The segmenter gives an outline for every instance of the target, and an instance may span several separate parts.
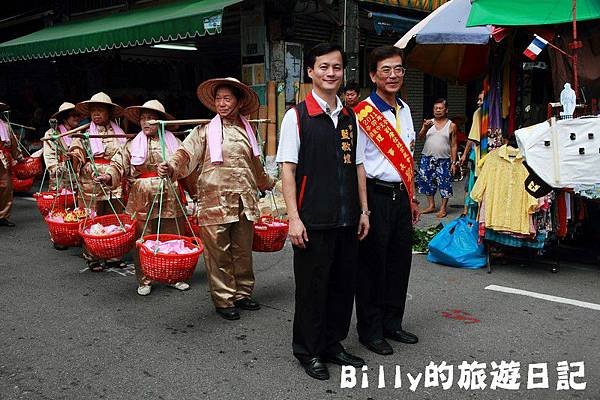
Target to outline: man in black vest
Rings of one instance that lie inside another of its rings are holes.
[[[362,367],[364,360],[347,353],[341,343],[347,336],[352,315],[358,254],[358,242],[367,235],[369,226],[365,174],[361,159],[356,157],[358,135],[355,115],[351,109],[343,106],[336,94],[342,82],[345,54],[339,45],[323,43],[310,50],[305,61],[308,74],[313,83],[313,89],[304,101],[286,113],[282,122],[277,162],[282,163],[283,192],[289,219],[289,235],[293,245],[296,292],[293,331],[293,352],[309,376],[322,380],[329,379],[329,374],[325,362]]]

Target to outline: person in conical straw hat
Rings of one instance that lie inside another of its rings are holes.
[[[76,105],[75,110],[81,114],[90,118],[91,122],[87,132],[91,135],[103,137],[93,137],[85,142],[80,138],[74,138],[69,150],[75,171],[78,175],[80,189],[79,198],[99,216],[112,213],[113,208],[117,213],[122,212],[123,208],[121,205],[122,189],[120,184],[111,190],[104,190],[94,181],[95,167],[99,174],[104,174],[109,166],[110,160],[126,142],[125,134],[115,119],[123,114],[123,108],[113,102],[107,94],[100,92],[93,95],[90,100],[82,101]],[[125,267],[124,263],[119,260],[108,260],[104,263],[94,257],[84,248],[84,256],[91,271],[98,272],[102,271],[105,267]],[[122,137],[109,137],[113,135],[122,135]],[[88,151],[92,155],[93,159],[91,159]]]
[[[164,106],[157,100],[150,100],[139,106],[128,107],[124,112],[124,116],[131,122],[141,127],[140,132],[114,155],[105,173],[97,177],[96,181],[108,186],[119,185],[123,179],[128,179],[131,186],[125,212],[136,220],[138,234],[150,235],[157,233],[159,211],[161,220],[160,233],[177,234],[179,229],[184,231],[185,225],[184,213],[179,205],[175,195],[183,196],[180,201],[185,205],[185,195],[175,181],[174,186],[176,195],[166,185],[163,191],[163,201],[161,211],[156,205],[151,211],[149,205],[154,202],[156,193],[160,190],[161,179],[157,173],[157,165],[164,161],[162,157],[161,146],[158,135],[158,124],[151,125],[146,122],[153,120],[174,120],[173,116],[165,111]],[[135,252],[135,269],[138,282],[137,293],[142,296],[150,294],[152,282],[144,275],[139,262],[138,253]],[[165,130],[164,136],[167,157],[171,156],[179,147],[181,143],[170,130]],[[170,286],[184,291],[190,287],[186,282],[178,282]],[[148,220],[145,232],[144,226]]]
[[[217,114],[210,123],[195,127],[169,161],[159,165],[159,174],[176,179],[187,176],[199,166],[199,175],[197,181],[200,236],[205,248],[204,256],[212,300],[219,315],[228,320],[240,319],[239,309],[256,310],[261,307],[252,297],[255,280],[252,265],[253,222],[259,218],[258,197],[256,192],[271,189],[274,183],[272,178],[266,174],[259,158],[260,153],[255,134],[245,116],[257,111],[259,107],[258,96],[247,86],[232,77],[207,80],[198,86],[197,95],[204,106]]]
[[[10,169],[17,162],[22,162],[24,159],[22,154],[18,147],[18,141],[12,130],[10,124],[0,119],[0,226],[11,227],[16,226],[13,222],[9,220],[13,201],[13,190]],[[10,108],[6,103],[0,102],[0,112],[9,110]]]
[[[49,174],[49,184],[48,189],[52,191],[57,189],[58,181],[61,176],[66,177],[69,173],[65,167],[65,163],[72,140],[71,136],[65,136],[55,140],[43,141],[43,155],[45,164]],[[54,135],[59,135],[77,127],[81,120],[81,114],[75,110],[75,104],[69,102],[65,102],[60,105],[58,110],[51,116],[51,120],[55,119],[57,124],[56,129],[52,127],[45,132],[44,137],[48,138]]]

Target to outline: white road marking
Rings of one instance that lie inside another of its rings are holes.
[[[577,300],[560,297],[529,291],[507,287],[495,285],[489,285],[484,289],[495,291],[514,294],[522,295],[554,302],[567,304],[574,305],[579,307],[591,309],[600,311],[600,304],[591,303]]]
[[[29,201],[31,201],[35,202],[37,200],[32,197],[21,197],[21,199]]]

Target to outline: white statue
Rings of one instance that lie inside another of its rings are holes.
[[[564,88],[561,92],[560,97],[560,102],[563,106],[563,110],[560,114],[561,116],[565,116],[571,119],[576,107],[576,93],[571,87],[570,83],[565,83]]]

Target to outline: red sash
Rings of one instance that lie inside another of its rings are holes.
[[[99,156],[101,157],[94,157],[94,163],[97,164],[101,164],[106,165],[110,164],[110,160],[104,159],[106,158]]]
[[[409,199],[413,198],[414,161],[411,152],[402,139],[396,129],[377,108],[366,101],[362,101],[354,108],[360,126],[378,149],[394,167],[399,174],[409,194]]]
[[[183,205],[187,205],[187,200],[183,186],[179,180],[178,183],[178,187],[177,185],[178,195]],[[141,172],[139,176],[136,178],[140,179],[149,178],[159,177],[158,172],[153,172],[147,171],[145,172]]]

